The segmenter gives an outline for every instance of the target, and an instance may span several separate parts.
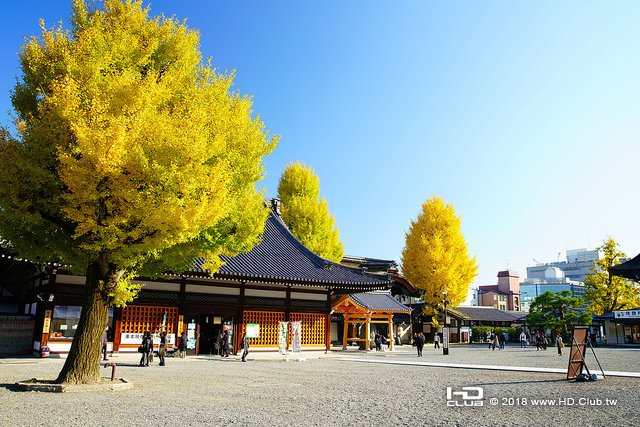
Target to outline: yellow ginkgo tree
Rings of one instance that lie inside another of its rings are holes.
[[[48,29],[41,22],[42,36],[27,39],[19,53],[22,74],[11,96],[16,116],[14,130],[1,129],[0,142],[0,233],[20,255],[33,260],[57,261],[71,264],[75,271],[86,275],[86,298],[71,350],[57,381],[69,383],[91,383],[99,380],[100,341],[110,304],[125,304],[136,296],[137,289],[128,280],[138,273],[155,274],[170,269],[181,272],[195,256],[205,256],[212,272],[219,268],[221,254],[231,255],[251,248],[260,239],[267,213],[256,183],[263,175],[262,158],[274,149],[276,143],[252,111],[250,98],[232,90],[233,74],[219,74],[201,57],[198,33],[174,18],[151,17],[141,1],[106,0],[97,2],[74,1],[70,30],[60,26]]]
[[[423,291],[423,298],[425,302],[425,314],[432,315],[437,311],[438,305],[443,301],[443,291],[447,291],[446,298],[453,308],[466,300],[470,284],[477,275],[477,266],[475,257],[469,257],[467,245],[461,230],[461,219],[456,214],[452,205],[445,203],[443,199],[437,196],[433,196],[424,203],[418,217],[413,221],[406,235],[405,245],[402,252],[402,273],[412,284]]]
[[[335,225],[335,219],[329,212],[327,200],[320,198],[319,179],[311,167],[306,166],[299,162],[293,162],[287,165],[280,178],[278,189],[278,196],[282,202],[282,219],[295,237],[313,252],[322,257],[335,262],[340,262],[344,255],[344,247],[339,238],[339,232]]]

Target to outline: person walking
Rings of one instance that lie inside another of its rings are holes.
[[[246,356],[248,355],[249,351],[248,352],[249,348],[248,338],[245,331],[242,337],[241,344],[240,346],[242,350],[242,354],[241,358],[242,362],[246,362]]]
[[[102,337],[102,345],[103,361],[107,361],[108,360],[107,355],[107,347],[108,339],[107,337],[108,327],[106,327]]]
[[[150,352],[153,351],[153,341],[150,332],[146,331],[143,336],[142,343],[141,342],[142,356],[140,362],[140,366],[144,366],[149,367],[149,362]]]
[[[438,333],[436,332],[434,336],[434,349],[439,349],[440,347],[440,337]]]
[[[539,352],[542,347],[542,339],[540,331],[537,331],[535,335],[535,339],[537,350]]]
[[[545,334],[542,334],[542,348],[545,352],[547,350],[548,340]]]
[[[225,330],[222,339],[222,349],[223,353],[222,357],[229,357],[230,344],[229,341],[229,329]]]
[[[425,339],[423,334],[421,333],[417,333],[415,339],[414,338],[415,344],[417,349],[418,357],[422,357],[423,349],[425,343]]]
[[[557,333],[556,340],[557,349],[559,357],[560,356],[562,356],[562,348],[564,347],[563,340],[560,334],[561,333]]]
[[[158,351],[159,361],[159,366],[165,366],[166,346],[166,333],[164,330],[160,335],[160,342]]]
[[[528,346],[531,340],[531,336],[529,332],[527,331],[525,335],[526,335],[526,338],[525,347],[529,347]]]
[[[526,335],[524,331],[522,331],[520,335],[520,342],[521,348],[525,348],[526,346]]]
[[[506,341],[506,336],[503,332],[500,337],[500,341],[499,348],[500,350],[504,350]]]

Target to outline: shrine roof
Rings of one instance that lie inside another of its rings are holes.
[[[262,240],[249,252],[231,257],[221,257],[225,264],[212,276],[215,278],[301,285],[328,287],[346,290],[366,290],[387,289],[392,283],[388,276],[368,274],[360,268],[348,267],[325,259],[315,254],[296,239],[278,215],[272,211],[267,219]],[[193,271],[199,273],[208,273],[203,268],[204,259],[200,258],[196,260]]]

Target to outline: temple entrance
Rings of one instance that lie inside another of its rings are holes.
[[[223,316],[212,314],[200,315],[198,346],[198,354],[209,355],[214,355],[219,354],[219,348],[218,341],[222,332],[223,322]]]

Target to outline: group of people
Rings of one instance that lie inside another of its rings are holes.
[[[489,349],[491,349],[495,352],[496,346],[499,350],[503,350],[505,347],[505,339],[504,335],[501,340],[499,336],[497,333],[492,332],[489,337]]]
[[[142,354],[139,365],[142,366],[149,366],[149,363],[153,361],[154,345],[153,339],[150,331],[146,331],[143,335],[142,342],[138,349],[138,351]],[[158,350],[159,366],[165,366],[165,358],[167,354],[167,335],[164,331],[160,333]],[[187,335],[183,332],[179,339],[177,350],[179,357],[183,358],[186,356],[187,340]]]
[[[423,357],[423,349],[426,342],[426,338],[422,332],[414,333],[413,338],[413,344],[417,350],[418,357]],[[434,336],[434,349],[440,349],[440,336],[436,333]]]
[[[389,345],[389,343],[386,337],[379,333],[377,331],[374,337],[374,341],[376,349],[376,351],[382,351],[382,345],[386,344]]]

